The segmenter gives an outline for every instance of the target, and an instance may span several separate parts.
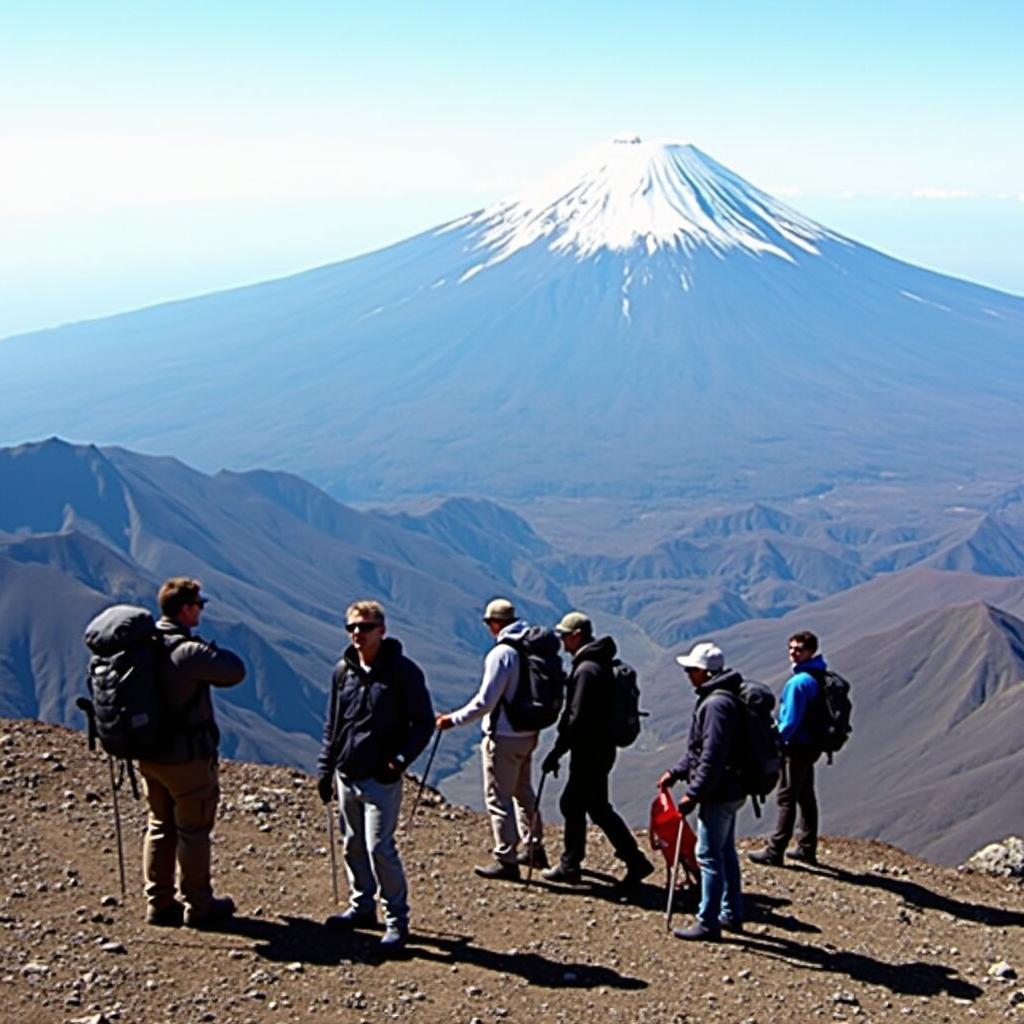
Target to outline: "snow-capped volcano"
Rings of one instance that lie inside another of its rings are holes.
[[[289,278],[0,342],[0,444],[52,434],[179,455],[206,468],[262,466],[297,470],[343,497],[391,497],[412,492],[472,492],[514,497],[539,493],[657,495],[708,490],[763,498],[821,487],[851,477],[944,476],[1019,470],[1019,437],[1024,431],[1024,300],[907,265],[830,231],[751,185],[693,146],[631,140],[604,144],[534,188],[383,250]]]
[[[721,255],[733,249],[792,261],[791,249],[817,254],[816,241],[838,236],[746,182],[692,145],[644,141],[637,137],[625,137],[597,147],[537,185],[451,225],[470,228],[484,261],[469,270],[469,275],[480,271],[543,239],[552,252],[571,253],[581,260],[604,249],[621,251],[643,246],[649,255],[661,248],[687,253],[701,246]]]

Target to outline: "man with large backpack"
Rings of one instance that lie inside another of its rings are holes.
[[[218,763],[219,730],[216,725],[210,687],[236,686],[245,677],[245,667],[239,656],[193,634],[207,602],[198,580],[177,576],[164,582],[157,593],[161,616],[155,626],[165,651],[162,681],[169,716],[177,721],[166,752],[139,761],[149,813],[143,856],[148,924],[160,926],[208,927],[233,915],[236,907],[230,897],[214,897],[211,882],[211,838],[219,796]],[[177,863],[184,906],[175,897],[175,867]]]
[[[560,800],[564,823],[564,850],[558,865],[541,873],[544,880],[578,885],[586,849],[587,815],[606,834],[617,856],[626,866],[626,872],[619,884],[627,892],[653,872],[653,866],[640,850],[635,837],[609,800],[609,776],[615,761],[617,744],[615,712],[616,644],[610,635],[595,639],[591,621],[583,612],[573,611],[565,615],[555,628],[567,653],[572,657],[566,703],[559,722],[555,746],[543,760],[543,772],[557,774],[561,756],[568,752],[570,757],[568,778]]]
[[[476,694],[459,710],[437,716],[436,725],[440,731],[482,720],[483,739],[481,746],[485,803],[494,836],[494,863],[473,868],[476,874],[487,879],[517,880],[521,877],[520,865],[532,862],[535,867],[547,867],[548,861],[543,846],[542,823],[532,782],[532,756],[538,742],[539,721],[513,722],[530,682],[524,646],[531,634],[538,632],[516,616],[513,604],[500,597],[488,602],[482,619],[495,641],[485,658],[481,683]],[[552,636],[553,656],[558,665],[552,667],[552,674],[562,672],[556,638]],[[554,723],[561,708],[560,699],[550,723]]]
[[[679,808],[684,815],[697,808],[698,823],[696,856],[701,872],[701,900],[695,924],[688,929],[676,929],[673,934],[681,940],[718,941],[722,930],[742,931],[743,911],[740,868],[735,845],[735,817],[745,801],[745,788],[741,769],[746,729],[741,694],[742,678],[738,672],[726,669],[723,652],[712,642],[697,643],[689,653],[676,657],[696,692],[686,754],[675,768],[662,774],[658,784],[663,790],[679,780],[687,783]]]
[[[797,827],[797,847],[787,855],[791,860],[812,865],[817,864],[818,808],[815,791],[814,766],[822,752],[818,730],[820,724],[823,676],[828,668],[824,659],[818,652],[818,638],[811,631],[801,631],[788,638],[788,648],[792,671],[782,691],[778,721],[784,756],[782,779],[777,794],[778,813],[775,829],[764,849],[750,854],[750,861],[761,865],[782,866],[787,847]]]

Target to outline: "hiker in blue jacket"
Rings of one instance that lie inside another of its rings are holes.
[[[819,820],[814,781],[814,765],[822,753],[815,734],[820,715],[821,681],[827,667],[825,660],[818,653],[818,638],[807,630],[790,636],[788,643],[792,674],[785,684],[781,696],[778,724],[784,755],[783,773],[777,794],[778,813],[775,829],[763,850],[749,854],[750,861],[764,865],[781,866],[787,847],[797,827],[796,848],[788,854],[790,860],[813,865],[817,863],[818,825]]]

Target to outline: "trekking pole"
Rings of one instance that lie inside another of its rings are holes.
[[[679,868],[681,860],[682,843],[685,825],[685,816],[681,816],[679,828],[677,834],[666,908],[666,930],[671,929],[671,923],[674,910],[675,895]]]
[[[534,810],[531,817],[529,834],[527,838],[528,846],[528,870],[525,884],[527,888],[531,885],[534,866],[534,857],[536,846],[534,838],[540,813],[541,800],[546,779],[549,773],[542,771],[538,788]]]
[[[435,736],[425,769],[421,777],[419,786],[415,800],[408,819],[407,828],[411,828],[415,819],[416,812],[420,804],[432,764],[438,748],[442,730],[438,729],[435,732]]]
[[[113,763],[113,758],[108,753],[108,765],[111,787],[117,851],[120,885],[122,900],[126,895],[126,883],[122,835],[119,807],[118,794],[119,786],[115,779]]]
[[[327,804],[325,808],[327,823],[328,842],[329,846],[333,896],[335,905],[339,903],[339,891],[334,829],[334,821],[331,804]]]

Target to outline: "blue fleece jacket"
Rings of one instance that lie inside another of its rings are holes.
[[[793,665],[793,674],[786,682],[782,692],[778,717],[778,727],[783,744],[794,743],[811,743],[813,738],[809,730],[808,712],[812,703],[819,693],[819,683],[809,672],[814,671],[824,671],[827,667],[822,655],[816,655],[812,658]]]

